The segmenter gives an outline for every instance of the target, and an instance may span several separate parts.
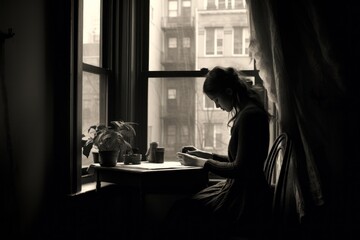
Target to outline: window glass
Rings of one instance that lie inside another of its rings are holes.
[[[216,29],[216,54],[219,55],[223,55],[223,29]]]
[[[91,65],[100,66],[100,7],[100,0],[84,0],[83,3],[83,62]]]
[[[100,123],[100,79],[99,75],[85,72],[83,72],[83,86],[82,90],[83,90],[82,94],[83,98],[82,103],[82,133],[86,136],[84,137],[89,137],[88,130],[90,126]],[[90,165],[93,161],[91,153],[87,159],[86,156],[82,155],[82,165]]]
[[[215,44],[215,28],[206,28],[206,55],[214,55],[215,51],[214,52]]]
[[[172,37],[170,38],[169,39],[169,48],[176,48],[177,46],[177,39],[173,37]]]
[[[177,0],[173,1],[175,0],[170,0],[169,3],[168,14],[169,12],[169,17],[177,17],[177,13],[178,5]]]
[[[207,5],[214,5],[219,3],[219,1],[201,0],[183,1],[167,0],[150,0],[149,47],[149,71],[199,70],[202,68],[211,68],[216,65],[226,65],[235,67],[242,69],[253,70],[253,64],[248,54],[249,36],[248,26],[249,28],[247,9],[244,8],[243,1],[237,1],[233,0],[221,1],[226,7],[226,9],[208,9]],[[235,5],[242,6],[242,8],[235,8]]]
[[[225,9],[226,5],[225,7],[225,0],[218,0],[218,8],[221,9]]]
[[[188,37],[184,37],[183,40],[183,47],[186,48],[190,48],[190,38]]]
[[[161,75],[147,79],[148,83],[148,117],[147,121],[148,127],[147,140],[148,144],[154,141],[165,147],[165,161],[176,160],[175,153],[180,150],[183,145],[194,145],[203,149],[207,148],[222,154],[227,154],[227,146],[230,135],[227,124],[229,117],[228,113],[217,109],[213,101],[204,96],[202,89],[203,77],[176,77],[176,71],[197,71],[203,68],[210,69],[217,65],[231,66],[241,70],[253,70],[254,65],[248,54],[249,34],[248,14],[243,1],[231,0],[188,0],[184,1],[166,0],[150,0],[151,17],[149,27],[149,72],[165,71],[168,76]],[[211,138],[206,136],[210,134]]]
[[[176,99],[176,89],[168,89],[168,99]]]
[[[82,101],[81,131],[84,136],[83,140],[89,137],[93,137],[88,132],[89,127],[95,125],[106,122],[107,116],[107,90],[108,70],[104,69],[102,65],[102,51],[101,46],[102,41],[100,33],[101,33],[101,4],[102,0],[83,0],[83,14],[82,24],[83,28],[82,49],[83,54],[82,59],[83,66],[82,67],[82,77],[81,81],[82,85],[82,95],[80,96]],[[92,153],[87,157],[81,153],[82,159],[81,165],[83,169],[87,167],[93,162]]]
[[[240,27],[235,27],[233,28],[234,46],[234,54],[242,54],[243,45],[242,28]]]
[[[153,142],[157,142],[166,149],[165,154],[165,161],[172,161],[176,160],[175,154],[185,145],[194,145],[200,148],[205,148],[207,143],[204,142],[207,137],[208,131],[204,126],[211,123],[216,124],[216,133],[222,138],[218,140],[212,128],[212,141],[211,148],[217,147],[217,153],[227,154],[227,146],[218,147],[216,143],[221,142],[227,144],[230,137],[229,133],[229,129],[227,125],[228,119],[228,113],[214,108],[214,103],[210,100],[212,108],[206,109],[204,104],[205,98],[202,89],[204,78],[150,78],[148,92],[149,97],[148,106],[148,143]],[[167,105],[171,104],[171,99],[164,101],[162,96],[169,98],[169,91],[173,85],[177,85],[176,95],[177,103],[176,107],[173,106],[169,108]]]

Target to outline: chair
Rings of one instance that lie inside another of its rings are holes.
[[[271,149],[265,162],[264,169],[265,176],[273,191],[272,219],[270,228],[271,230],[272,239],[277,239],[282,240],[293,239],[291,240],[301,239],[301,235],[299,231],[300,227],[299,216],[297,212],[296,199],[299,189],[298,181],[297,166],[292,155],[292,141],[287,133],[282,133],[276,139]]]
[[[286,178],[289,174],[289,169],[293,169],[289,166],[292,147],[292,142],[289,137],[287,133],[281,133],[275,140],[264,163],[264,171],[265,177],[268,183],[272,190],[273,198],[273,215],[270,224],[266,229],[270,232],[263,237],[263,238],[268,240],[279,239],[278,237],[282,234],[281,216],[284,209],[284,205],[286,192],[287,188],[285,188],[286,184],[291,182],[291,180]],[[245,240],[250,238],[235,237],[230,240]]]
[[[267,159],[265,160],[264,167],[264,171],[265,177],[269,185],[273,191],[274,193],[275,189],[276,184],[277,185],[281,167],[284,160],[285,158],[285,163],[289,158],[289,157],[291,149],[291,142],[287,133],[282,133],[277,137],[272,146],[268,155]]]

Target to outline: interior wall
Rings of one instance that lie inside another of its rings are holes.
[[[7,214],[3,215],[6,222],[12,222],[14,227],[13,231],[20,235],[29,232],[42,204],[46,165],[51,161],[52,137],[52,110],[51,90],[48,83],[51,79],[46,79],[46,24],[44,4],[43,0],[26,1],[12,0],[0,0],[0,31],[7,32],[10,27],[15,34],[12,38],[6,40],[4,48],[4,81],[6,88],[2,88],[1,109],[1,120],[0,131],[2,136],[1,143],[2,148],[0,153],[1,165],[9,167],[3,170],[2,186],[5,191],[5,203],[1,206]],[[4,97],[7,96],[7,107]],[[8,130],[9,136],[4,136]],[[8,120],[9,125],[5,124]]]

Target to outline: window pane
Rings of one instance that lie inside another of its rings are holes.
[[[214,55],[215,41],[215,37],[214,32],[215,34],[215,29],[213,28],[205,28],[206,30],[206,55]]]
[[[249,36],[248,27],[249,27],[247,10],[244,6],[244,1],[226,1],[194,0],[190,1],[160,0],[150,0],[150,8],[149,55],[149,70],[153,71],[198,70],[205,68],[210,69],[217,65],[230,66],[245,70],[253,70],[253,65],[248,54]]]
[[[242,33],[242,28],[238,27],[234,27],[233,29],[234,45],[234,54],[242,54],[242,52],[243,46],[242,48],[243,43],[242,38],[243,40]]]
[[[177,15],[177,8],[178,10],[177,0],[169,0],[168,10],[169,16],[170,17],[176,17]]]
[[[82,104],[82,133],[88,137],[88,132],[87,131],[90,126],[95,125],[100,123],[100,75],[84,72],[83,73],[83,81]],[[93,162],[91,153],[87,159],[86,156],[82,155],[82,166],[88,165]]]
[[[84,0],[83,7],[83,62],[91,65],[100,66],[100,7],[100,0]]]
[[[208,109],[204,108],[205,104],[205,99],[202,89],[204,78],[150,78],[148,93],[149,97],[148,106],[148,144],[151,142],[159,142],[159,145],[165,147],[165,161],[176,161],[176,153],[185,145],[193,145],[199,148],[209,150],[216,150],[217,153],[223,154],[227,154],[227,145],[230,137],[227,125],[228,119],[228,113],[214,108]],[[174,91],[171,89],[176,89],[176,99],[169,99],[169,93]],[[207,136],[211,132],[212,139],[210,145],[208,145]],[[172,103],[171,107],[167,106]],[[212,126],[207,129],[207,126]]]

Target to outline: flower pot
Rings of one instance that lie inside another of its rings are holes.
[[[118,158],[119,152],[119,150],[115,151],[99,151],[99,162],[101,166],[106,167],[112,167],[116,166]]]
[[[124,164],[141,164],[142,154],[125,154],[123,155],[124,157]]]
[[[120,149],[117,162],[124,162],[124,150],[122,150]]]
[[[97,152],[92,152],[93,159],[94,163],[99,163],[99,153]]]

